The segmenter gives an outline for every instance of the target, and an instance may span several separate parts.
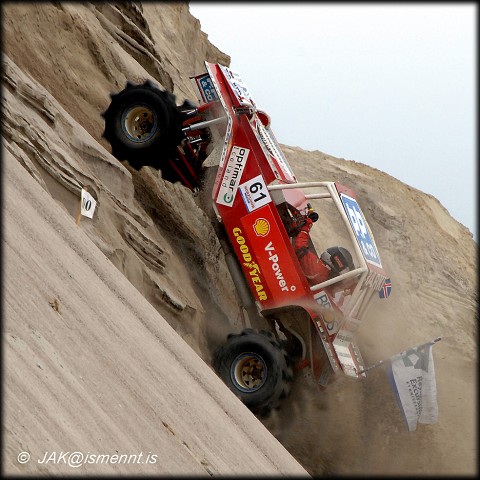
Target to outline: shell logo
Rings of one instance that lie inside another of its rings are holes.
[[[270,226],[269,222],[265,219],[264,218],[260,218],[255,221],[255,222],[253,226],[255,232],[257,236],[265,237],[269,232],[270,230]]]
[[[335,312],[332,310],[324,310],[322,313],[324,322],[327,324],[329,324],[335,321],[336,317]]]

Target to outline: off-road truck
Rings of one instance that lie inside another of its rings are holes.
[[[272,131],[270,117],[259,108],[239,75],[225,66],[205,62],[206,72],[191,78],[198,97],[198,104],[188,100],[177,106],[174,94],[163,90],[150,81],[136,85],[128,82],[124,90],[111,96],[111,101],[103,116],[105,120],[104,136],[111,145],[113,155],[139,170],[144,164],[160,169],[165,180],[181,182],[193,191],[207,188],[214,226],[225,254],[226,262],[239,294],[240,302],[250,328],[229,335],[225,344],[214,353],[213,367],[230,389],[258,416],[266,415],[287,396],[295,373],[309,367],[313,381],[322,389],[326,387],[330,377],[341,374],[357,378],[363,376],[364,363],[355,341],[355,333],[367,313],[367,308],[373,299],[377,298],[387,279],[373,235],[353,191],[340,183],[325,181],[298,182]],[[308,246],[318,254],[333,246],[345,247],[353,257],[354,269],[312,286],[304,273],[294,248],[294,240],[308,217],[314,221]],[[212,182],[205,182],[205,161],[214,150],[221,153],[208,171],[214,173]]]

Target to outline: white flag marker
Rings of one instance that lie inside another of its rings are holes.
[[[95,212],[96,203],[95,199],[84,189],[82,189],[81,208],[81,214],[86,217],[93,218],[94,210]]]
[[[93,217],[96,205],[96,201],[91,194],[89,194],[86,188],[82,188],[81,193],[80,208],[76,220],[77,226],[80,222],[82,215],[92,219]]]
[[[428,343],[411,348],[389,358],[378,362],[370,367],[356,373],[360,375],[387,362],[387,375],[398,405],[408,430],[415,431],[418,423],[429,424],[437,423],[438,417],[438,411],[436,381],[432,350],[432,346],[443,338],[438,337]]]
[[[415,431],[417,423],[431,424],[436,422],[438,418],[438,412],[436,382],[432,351],[432,345],[426,345],[425,347],[416,349],[411,349],[403,355],[392,356],[390,370],[386,373],[393,376],[392,388],[394,392],[396,399],[409,431]]]

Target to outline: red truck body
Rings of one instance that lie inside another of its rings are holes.
[[[382,265],[373,237],[353,191],[337,183],[329,182],[298,183],[296,178],[271,129],[268,115],[259,110],[247,88],[238,75],[226,67],[216,64],[206,63],[207,73],[193,79],[198,89],[199,99],[204,102],[220,102],[222,109],[212,108],[213,117],[224,116],[224,125],[219,129],[224,138],[224,144],[212,194],[212,200],[218,217],[227,232],[257,305],[259,312],[263,314],[293,305],[301,306],[311,317],[310,358],[314,379],[321,385],[326,384],[326,371],[341,371],[350,376],[356,376],[364,367],[360,353],[354,341],[354,336],[369,303],[382,287],[387,277]],[[299,210],[305,209],[308,201],[326,199],[332,199],[340,216],[348,228],[358,267],[353,271],[318,285],[310,285],[298,261],[285,222],[279,211],[279,204],[287,203]],[[332,285],[348,278],[356,279],[356,285],[347,309],[337,305],[331,290]]]

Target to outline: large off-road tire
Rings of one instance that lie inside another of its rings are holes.
[[[214,368],[219,376],[224,382],[252,412],[259,416],[264,417],[268,416],[272,408],[277,408],[282,400],[288,395],[293,377],[291,363],[285,351],[271,333],[266,331],[255,332],[250,329],[245,329],[240,335],[229,335],[227,343],[216,351],[213,361]]]
[[[128,82],[125,89],[116,94],[111,94],[111,103],[107,109],[102,115],[105,120],[105,129],[103,135],[111,145],[113,155],[120,160],[128,160],[132,168],[139,169],[146,164],[159,169],[166,170],[168,175],[169,166],[166,160],[174,157],[176,146],[180,144],[183,137],[181,129],[182,125],[182,115],[180,109],[176,106],[175,97],[172,93],[161,90],[148,80],[144,84],[136,85]]]

